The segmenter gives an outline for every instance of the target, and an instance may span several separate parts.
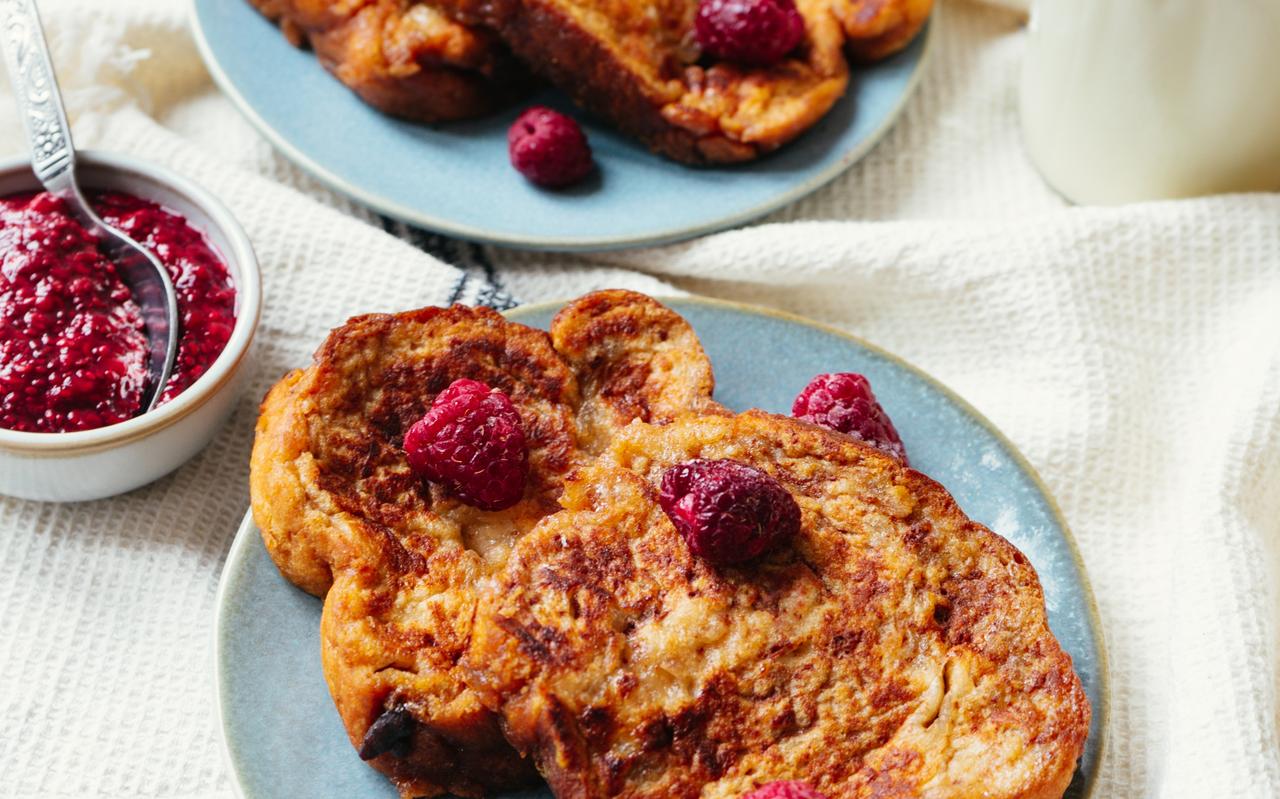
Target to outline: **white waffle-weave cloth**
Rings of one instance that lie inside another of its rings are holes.
[[[1103,209],[1068,207],[1042,184],[1019,145],[1015,84],[1024,41],[1016,12],[947,0],[930,71],[895,128],[870,155],[831,186],[755,226],[661,249],[578,257],[522,254],[442,239],[379,218],[328,192],[275,154],[212,86],[186,28],[186,3],[177,0],[41,1],[80,145],[133,152],[183,172],[221,196],[248,228],[263,264],[266,301],[258,372],[234,417],[207,451],[171,476],[127,496],[76,506],[0,500],[0,797],[88,799],[230,799],[232,791],[220,757],[208,674],[214,592],[225,553],[247,503],[246,470],[257,399],[287,368],[304,363],[325,332],[350,314],[459,300],[503,306],[620,285],[660,293],[680,289],[779,307],[857,332],[926,369],[970,400],[1010,436],[1044,476],[1075,531],[1099,601],[1111,662],[1111,728],[1097,798],[1272,799],[1280,795],[1277,729],[1277,561],[1280,556],[1280,195],[1231,196]],[[11,98],[0,95],[0,153],[21,150]]]

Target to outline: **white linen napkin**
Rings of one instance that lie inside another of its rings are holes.
[[[902,119],[873,153],[826,189],[755,226],[661,249],[580,257],[523,254],[447,240],[385,221],[328,192],[272,152],[210,84],[186,29],[186,3],[169,0],[42,0],[79,145],[131,152],[173,167],[222,196],[250,232],[262,262],[266,301],[255,380],[230,423],[206,452],[168,478],[124,497],[76,506],[0,500],[0,797],[227,799],[233,795],[218,750],[209,674],[213,596],[224,555],[247,504],[246,475],[256,402],[283,370],[304,363],[326,330],[350,314],[459,300],[505,306],[616,285],[669,294],[673,287],[788,309],[852,330],[900,354],[956,389],[1003,429],[1039,469],[1075,531],[1099,601],[1111,659],[1111,725],[1097,798],[1280,797],[1277,727],[1277,566],[1280,538],[1280,194],[1235,196],[1104,209],[1070,208],[1042,184],[1020,149],[1014,96],[1023,36],[1016,15],[970,3],[946,2],[933,63]],[[21,150],[11,98],[0,95],[0,153]]]

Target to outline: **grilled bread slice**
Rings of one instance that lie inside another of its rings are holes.
[[[905,48],[923,28],[933,8],[934,0],[828,0],[829,7],[839,21],[846,35],[846,51],[855,62],[863,64],[881,60]]]
[[[478,584],[500,568],[512,543],[558,506],[564,477],[635,417],[657,422],[711,404],[711,367],[690,328],[680,317],[645,296],[615,290],[591,295],[567,307],[553,326],[555,338],[569,348],[567,356],[557,351],[549,334],[507,321],[491,310],[459,307],[357,317],[331,334],[309,367],[286,375],[264,401],[251,462],[250,482],[253,511],[270,555],[288,580],[325,600],[321,625],[322,663],[332,696],[354,746],[410,798],[447,792],[475,796],[519,786],[536,778],[533,766],[505,743],[495,717],[464,684],[457,664],[468,643]],[[445,386],[462,377],[484,381],[508,394],[521,417],[530,450],[531,475],[522,501],[506,511],[482,513],[413,475],[400,448],[404,433]],[[576,421],[585,407],[596,421],[582,431]]]
[[[569,304],[554,317],[550,330],[554,347],[577,377],[583,397],[576,418],[582,450],[597,455],[634,420],[662,424],[691,412],[719,414],[727,412],[711,399],[715,387],[711,366],[694,331],[681,317],[651,298],[630,291],[608,290],[589,294]]]
[[[324,66],[368,104],[387,114],[414,121],[435,122],[470,118],[495,110],[518,96],[530,84],[527,75],[493,33],[453,22],[432,3],[415,0],[250,0],[265,16],[279,23],[287,38],[297,46],[310,46]]]
[[[508,323],[494,312],[457,307],[355,318],[331,334],[308,369],[291,373],[272,390],[263,405],[251,463],[251,492],[254,515],[272,557],[285,576],[304,590],[326,598],[322,619],[322,660],[329,688],[354,746],[408,796],[430,796],[446,791],[472,796],[514,787],[535,779],[531,766],[506,746],[491,715],[453,674],[468,639],[474,583],[503,557],[512,540],[554,509],[561,481],[577,458],[572,408],[578,399],[576,379],[556,355],[546,334]],[[525,423],[532,473],[524,499],[509,510],[483,514],[415,476],[400,450],[405,430],[425,412],[433,396],[461,376],[481,380],[509,395]]]
[[[750,160],[787,142],[815,124],[845,92],[849,70],[842,52],[843,32],[824,0],[798,0],[797,5],[805,20],[806,38],[796,52],[770,68],[749,68],[726,62],[705,63],[692,31],[699,0],[662,0],[646,3],[623,0],[442,0],[442,4],[458,19],[495,30],[516,55],[587,108],[664,155],[686,163],[724,163]]]
[[[613,442],[607,454],[571,477],[560,502],[566,510],[547,517],[518,543],[480,602],[465,663],[468,682],[501,716],[509,741],[534,757],[558,799],[731,799],[773,780],[805,780],[833,799],[924,796],[933,799],[1055,799],[1063,794],[1084,744],[1091,711],[1078,677],[1047,626],[1042,590],[1027,559],[1006,541],[965,516],[942,487],[876,450],[841,435],[785,418],[750,411],[742,416],[694,415],[662,427],[635,423]],[[743,566],[716,568],[693,556],[656,501],[662,471],[690,458],[731,458],[770,473],[794,496],[802,512],[801,532],[793,542]]]

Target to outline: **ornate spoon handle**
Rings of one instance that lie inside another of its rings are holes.
[[[35,0],[0,0],[0,39],[5,61],[18,102],[33,158],[33,171],[49,191],[59,194],[74,190],[75,160],[70,128],[65,115],[54,74],[48,46],[43,36]]]
[[[46,190],[63,198],[67,211],[76,216],[97,238],[103,255],[113,263],[140,307],[147,332],[150,380],[144,410],[149,411],[157,405],[169,380],[177,352],[180,329],[176,295],[170,275],[154,254],[117,229],[106,224],[94,211],[78,188],[75,169],[76,161],[70,128],[66,117],[35,0],[0,0],[0,45],[28,138],[33,171]]]

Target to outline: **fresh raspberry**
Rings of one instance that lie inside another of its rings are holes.
[[[796,418],[827,427],[854,437],[883,451],[907,465],[908,461],[904,445],[892,422],[877,400],[866,377],[855,373],[834,373],[818,375],[796,396],[791,413]]]
[[[775,545],[793,537],[799,530],[800,512],[795,500],[778,481],[761,471],[736,461],[695,459],[670,467],[662,476],[660,505],[694,554],[716,564],[732,564],[755,558]]]
[[[776,63],[799,45],[804,36],[804,20],[792,0],[701,0],[695,19],[696,38],[703,50],[716,57],[754,66],[769,66]]]
[[[594,164],[589,143],[576,121],[552,109],[542,106],[534,106],[523,112],[512,125],[508,133],[509,154],[511,162],[517,171],[536,184],[550,188],[559,188],[578,182],[592,171]]]
[[[404,449],[411,467],[426,479],[444,486],[465,503],[487,511],[501,510],[516,504],[522,497],[528,471],[528,455],[525,436],[518,413],[506,395],[476,380],[458,379],[438,395],[426,415],[409,429],[404,439]]]
[[[764,785],[744,795],[739,799],[828,799],[825,795],[819,792],[806,782],[800,781],[775,781]]]

